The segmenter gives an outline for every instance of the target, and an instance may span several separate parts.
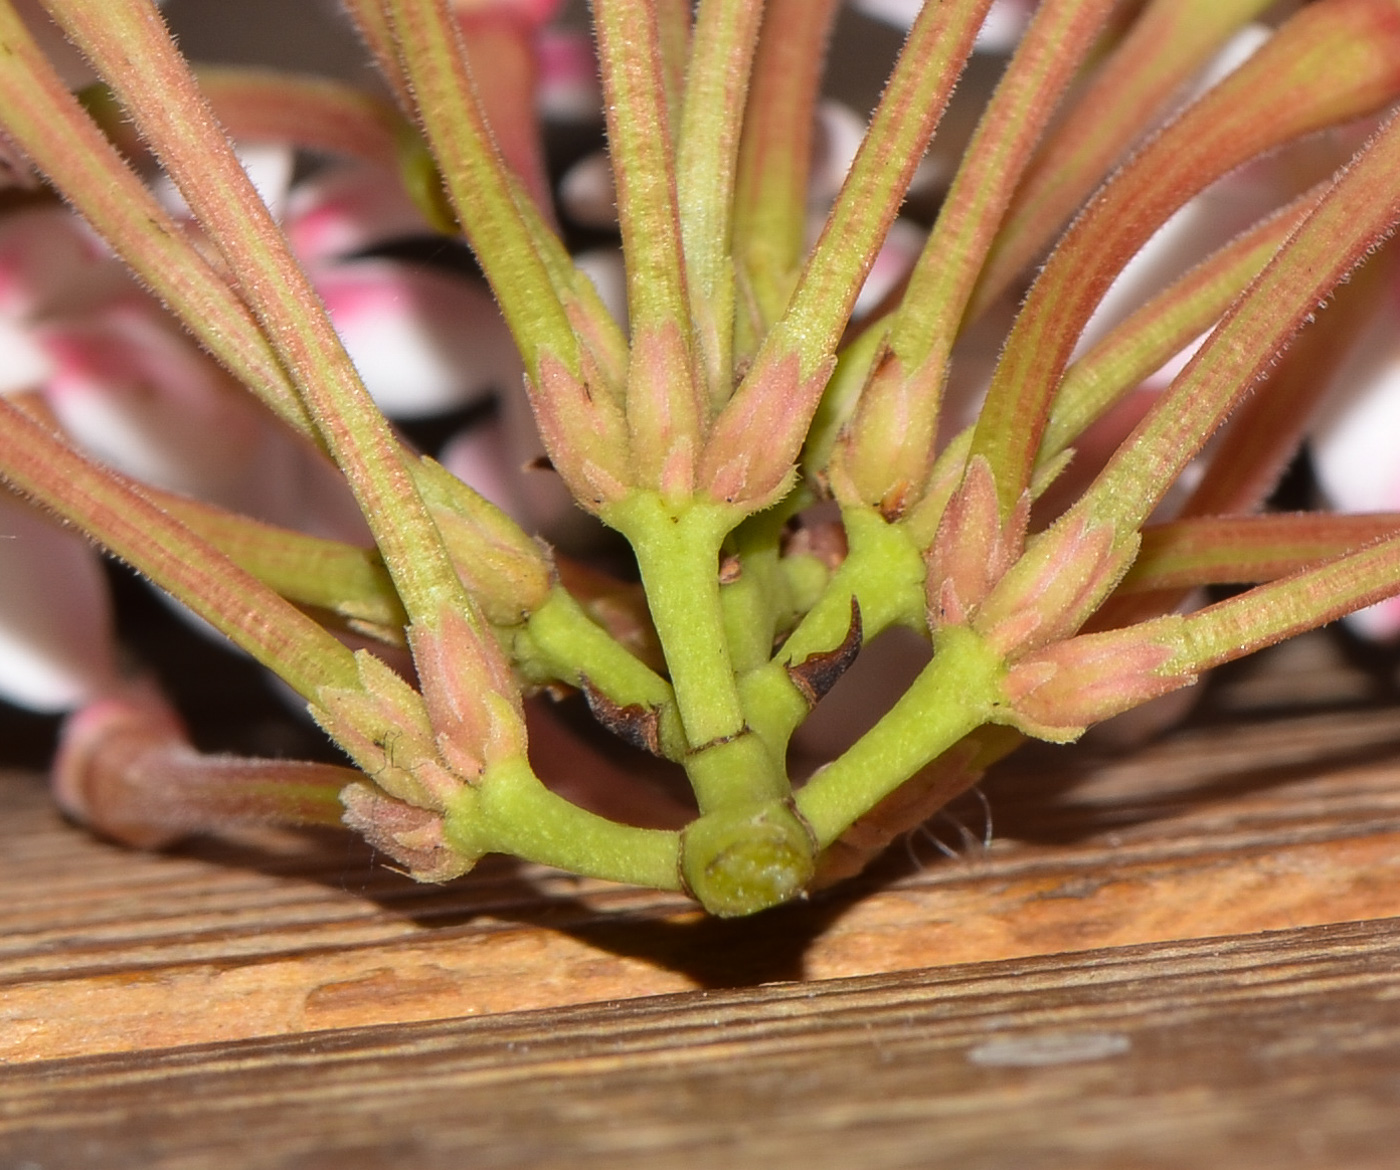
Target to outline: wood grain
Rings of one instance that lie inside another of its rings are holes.
[[[59,820],[34,775],[0,775],[0,1169],[89,1167],[708,1166],[730,1162],[788,1167],[1379,1167],[1393,1165],[1400,1127],[1400,716],[1391,675],[1356,671],[1324,640],[1306,641],[1228,673],[1191,723],[1131,754],[1033,747],[984,784],[995,836],[982,847],[984,808],[970,800],[854,882],[810,902],[741,922],[708,922],[675,897],[575,880],[495,859],[448,888],[416,886],[340,836],[261,833],[144,856],[106,845]]]
[[[661,997],[550,1011],[51,1063],[0,1072],[0,1152],[11,1166],[159,1170],[236,1166],[250,1170],[499,1167],[957,1167],[961,1170],[1121,1167],[1341,1168],[1391,1166],[1400,1129],[1400,922],[1388,921],[804,984]]]
[[[496,861],[449,888],[421,887],[375,864],[368,852],[338,836],[266,834],[232,842],[205,841],[165,856],[140,855],[95,841],[56,817],[35,777],[0,778],[6,820],[0,838],[0,1060],[22,1062],[370,1025],[452,1018],[779,980],[811,980],[1400,915],[1400,715],[1391,707],[1300,713],[1255,699],[1247,715],[1185,729],[1125,758],[1097,757],[1092,750],[1033,750],[986,785],[997,835],[988,851],[962,840],[960,856],[943,858],[928,839],[914,838],[868,876],[818,899],[745,922],[707,922],[679,898],[577,880]],[[1299,673],[1312,693],[1325,692],[1325,675],[1315,662]],[[982,809],[968,804],[959,815],[980,834]],[[932,827],[949,843],[963,836],[946,820]]]

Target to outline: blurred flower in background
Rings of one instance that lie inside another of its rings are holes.
[[[0,392],[21,400],[97,458],[145,483],[311,534],[367,541],[367,532],[340,475],[300,438],[290,433],[196,346],[76,217],[43,196],[19,160],[9,166],[12,202],[0,215]],[[534,452],[509,446],[496,405],[503,396],[520,396],[521,364],[492,298],[461,245],[436,234],[394,170],[342,159],[304,158],[286,142],[239,142],[241,156],[263,199],[278,216],[372,394],[390,417],[438,438],[431,446],[455,472],[507,510],[529,512],[529,495],[519,487],[519,469]],[[0,513],[0,700],[47,715],[73,709],[124,687],[100,557],[89,544],[4,494]],[[524,74],[547,118],[597,127],[602,122],[591,55],[578,33],[544,29],[559,4],[464,3],[461,19],[487,37],[494,19],[511,24],[514,38],[538,47],[539,70]],[[257,29],[263,44],[225,43],[235,58],[255,47],[276,53],[309,13],[279,6],[264,13],[239,12],[240,30]],[[197,45],[229,15],[217,6],[176,2],[167,8],[172,24]],[[357,72],[360,52],[337,16],[329,18],[342,35],[342,54],[316,63],[335,72]],[[167,180],[156,178],[156,191],[177,216],[186,210]],[[91,80],[80,62],[64,54],[70,85]],[[26,15],[41,30],[46,19],[31,6]],[[327,14],[310,13],[312,28],[327,26]],[[536,135],[533,117],[519,132]]]
[[[346,538],[364,531],[340,478],[200,352],[76,219],[24,186],[23,168],[11,165],[11,198],[0,218],[0,387],[50,418],[93,454],[155,487],[188,494],[288,527]],[[482,493],[563,547],[587,542],[594,530],[550,474],[526,469],[542,455],[522,392],[520,362],[488,291],[462,246],[439,236],[393,172],[356,161],[305,158],[283,142],[247,142],[242,156],[315,283],[370,391],[407,433]],[[476,0],[458,5],[468,36],[480,45],[498,137],[535,198],[560,221],[575,255],[619,318],[626,318],[611,179],[602,148],[602,115],[590,45],[572,9],[553,0]],[[87,544],[4,496],[0,507],[0,697],[23,708],[52,713],[72,709],[122,685],[108,593],[97,558]],[[1321,490],[1338,510],[1400,510],[1400,475],[1384,449],[1400,428],[1400,352],[1393,317],[1400,308],[1400,292],[1390,296],[1338,381],[1346,387],[1317,421],[1311,450]],[[1337,134],[1225,179],[1174,217],[1121,278],[1085,338],[1132,309],[1170,270],[1180,271],[1246,224],[1343,161],[1355,138]],[[166,11],[193,58],[258,59],[365,80],[364,55],[340,20],[311,6],[171,0]],[[856,316],[869,312],[907,276],[970,127],[1035,6],[1030,0],[997,0],[978,40],[978,56],[911,194],[910,214],[896,224],[867,282]],[[835,96],[822,106],[818,159],[810,192],[815,225],[839,189],[864,130],[864,118]],[[974,332],[951,389],[953,424],[969,417],[997,352]],[[850,12],[902,31],[921,6],[919,0],[851,0]],[[1352,619],[1357,632],[1380,639],[1400,634],[1400,602],[1389,602]],[[1261,24],[1241,35],[1214,69],[1230,68],[1270,32]],[[839,52],[860,52],[865,40],[842,37]],[[1150,394],[1185,353],[1143,388]],[[537,154],[541,127],[552,154]]]

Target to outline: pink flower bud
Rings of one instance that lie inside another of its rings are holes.
[[[714,420],[698,473],[699,486],[714,499],[757,510],[781,498],[788,488],[809,421],[836,362],[830,358],[803,380],[797,355],[787,354],[770,359],[750,372],[743,385]]]
[[[951,497],[928,555],[927,599],[930,627],[967,623],[990,592],[1016,560],[1024,546],[1029,506],[1028,497],[1004,525],[1000,519],[994,481],[987,460],[979,455],[970,465],[963,483]]]
[[[1009,703],[1015,714],[1009,722],[1028,733],[1054,742],[1076,739],[1088,726],[1196,681],[1194,673],[1165,669],[1176,653],[1170,639],[1182,619],[1169,616],[1121,630],[1079,636],[1049,645],[1015,662],[1003,683]]]

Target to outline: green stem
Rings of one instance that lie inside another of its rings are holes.
[[[45,58],[7,0],[0,0],[0,100],[4,110],[5,131],[145,284],[174,311],[215,358],[291,426],[317,439],[313,423],[267,340],[226,279],[200,253],[87,114]]]
[[[882,318],[863,327],[854,339],[844,344],[807,432],[802,453],[802,465],[808,474],[828,471],[837,444],[859,405],[861,396],[882,353],[887,336],[888,318]]]
[[[1102,68],[1080,92],[1074,106],[1040,148],[1024,181],[1020,186],[980,278],[969,316],[978,316],[1036,256],[1133,143],[1160,115],[1164,106],[1234,32],[1272,4],[1273,0],[1153,0]]]
[[[1315,189],[1236,238],[1131,314],[1066,370],[1036,457],[1038,467],[1056,458],[1125,394],[1134,389],[1184,347],[1218,321],[1234,299],[1255,279],[1322,193]]]
[[[617,190],[617,206],[627,271],[628,317],[634,336],[681,323],[689,330],[689,301],[680,228],[673,133],[666,105],[654,5],[644,0],[596,0],[593,7],[608,118],[608,144]]]
[[[411,85],[401,65],[389,16],[381,0],[342,0],[341,5],[373,58],[379,72],[394,92],[402,109],[412,109],[414,105]]]
[[[323,687],[355,687],[360,680],[351,651],[304,614],[231,561],[146,497],[132,482],[88,460],[0,396],[0,478],[35,499],[88,534],[188,606],[251,656],[276,673],[303,697],[313,701]]]
[[[1115,597],[1190,589],[1205,584],[1250,584],[1271,581],[1339,557],[1400,532],[1400,514],[1269,513],[1250,515],[1182,519],[1145,528],[1141,547],[1135,562],[1117,586]]]
[[[518,192],[492,140],[481,106],[475,94],[449,8],[443,0],[393,0],[385,6],[392,34],[397,38],[403,71],[412,87],[416,107],[433,152],[438,161],[449,198],[496,297],[532,379],[538,381],[540,353],[546,352],[564,363],[572,374],[580,373],[578,344],[545,259],[536,248],[530,221],[538,216],[526,195]]]
[[[694,0],[654,0],[653,6],[658,33],[657,40],[661,63],[661,79],[670,122],[677,126],[681,121],[687,70],[689,64],[694,13]]]
[[[328,448],[350,483],[412,621],[433,626],[444,606],[472,608],[455,574],[438,533],[416,489],[388,423],[373,404],[316,293],[214,119],[192,75],[153,6],[120,0],[95,8],[68,0],[48,0],[51,12],[113,88],[229,266],[242,293],[292,377]]]
[[[1034,146],[1068,84],[1096,38],[1113,0],[1046,0],[1039,7],[979,123],[899,305],[888,324],[887,349],[864,388],[837,467],[841,498],[857,497],[891,514],[902,514],[921,494],[935,450],[947,364],[974,284],[1003,215]]]
[[[1326,194],[1285,246],[1210,336],[1205,345],[1119,449],[1075,507],[1093,525],[1108,523],[1122,534],[1138,529],[1187,463],[1330,292],[1400,220],[1400,120],[1393,116]]]
[[[581,875],[664,890],[680,890],[680,839],[677,833],[621,825],[582,809],[545,788],[524,760],[512,757],[489,766],[479,786],[465,787],[451,801],[445,815],[445,836],[466,857],[477,857],[489,852],[504,852],[528,861],[554,866]]]
[[[1205,670],[1244,656],[1400,592],[1400,537],[1390,537],[1317,567],[1250,590],[1181,619],[1173,657],[1161,667],[1161,673]]]
[[[800,509],[806,494],[797,492],[789,495],[778,505],[752,516],[734,531],[727,545],[727,554],[738,565],[738,578],[721,586],[721,604],[733,668],[741,675],[766,663],[771,656],[774,636],[779,622],[791,608],[791,599],[779,552],[783,529],[790,517]]]
[[[712,400],[720,402],[729,396],[734,303],[733,263],[730,252],[736,165],[750,72],[763,5],[762,0],[702,0],[696,19],[676,160],[681,232],[691,309]]]
[[[807,200],[816,104],[827,43],[838,6],[837,0],[767,0],[753,70],[738,161],[733,224],[733,257],[745,297],[736,325],[738,353],[747,356],[754,352],[760,339],[785,308],[800,268],[805,241]]]
[[[693,749],[740,734],[744,724],[723,629],[719,598],[718,563],[720,545],[735,520],[734,510],[697,501],[672,509],[654,492],[634,491],[622,502],[607,507],[603,517],[626,536],[635,551],[651,614],[664,652],[689,743]]]
[[[263,68],[201,65],[195,69],[199,85],[229,136],[238,141],[285,143],[301,149],[344,156],[392,171],[399,163],[402,137],[416,132],[389,102],[344,83],[309,75],[296,75]],[[82,103],[117,146],[130,154],[143,148],[106,85],[97,84],[78,92]]]
[[[514,642],[512,654],[518,668],[530,678],[556,680],[575,686],[587,686],[617,706],[655,713],[657,734],[662,754],[678,761],[685,757],[687,746],[671,685],[628,651],[590,618],[568,591],[557,586],[544,604],[533,612]]]
[[[951,349],[979,271],[1016,185],[1063,92],[1092,45],[1115,0],[1043,0],[978,125],[890,326],[889,346],[911,371],[936,354],[939,364]]]
[[[937,636],[934,659],[882,719],[841,757],[817,773],[797,794],[797,807],[823,849],[836,841],[847,828],[919,770],[993,716],[1001,700],[1001,683],[1006,664],[974,632],[962,627],[947,627]]]
[[[395,35],[400,39],[405,76],[411,82],[424,129],[441,172],[438,178],[493,290],[532,379],[538,380],[540,356],[547,354],[578,375],[581,345],[596,365],[587,375],[599,381],[592,389],[620,393],[625,369],[626,341],[589,277],[579,270],[543,213],[510,171],[493,141],[450,10],[436,0],[404,0],[391,10]]]
[[[1377,304],[1383,304],[1395,288],[1400,271],[1400,255],[1392,248],[1383,248],[1332,290],[1326,315],[1310,328],[1304,328],[1249,398],[1234,411],[1218,440],[1213,443],[1205,472],[1177,511],[1178,518],[1253,512],[1263,507],[1288,469],[1326,400],[1338,392],[1338,373],[1355,354],[1364,331],[1375,325]]]
[[[1178,208],[1236,167],[1299,136],[1385,108],[1400,91],[1400,26],[1391,0],[1348,0],[1300,8],[1251,58],[1163,129],[1109,182],[1064,235],[1032,287],[1008,337],[976,424],[971,457],[985,456],[994,475],[1001,514],[1009,517],[1029,482],[1053,397],[1078,337],[1117,274]],[[1194,446],[1180,450],[1189,459]]]
[[[766,339],[752,368],[763,371],[775,355],[796,352],[800,360],[799,379],[807,379],[834,353],[860,289],[876,257],[971,49],[991,0],[952,0],[924,6],[916,19],[853,165],[783,314]]]
[[[785,642],[775,660],[796,664],[812,654],[827,651],[840,643],[847,633],[850,617],[850,597],[855,596],[861,608],[862,624],[867,641],[894,624],[924,625],[924,585],[926,569],[922,553],[899,526],[887,523],[874,509],[863,507],[844,508],[842,516],[849,544],[849,554],[833,576],[823,596]]]
[[[674,696],[669,683],[615,640],[613,636],[591,619],[571,594],[561,587],[555,587],[545,603],[531,614],[522,631],[522,649],[531,658],[550,671],[549,677],[575,685],[582,674],[617,701],[630,704],[659,705],[673,703]]]
[[[682,236],[676,173],[674,131],[668,107],[656,6],[652,0],[595,0],[593,10],[607,115],[608,147],[616,188],[616,202],[626,270],[628,314],[632,344],[626,384],[626,411],[632,458],[631,483],[683,496],[695,487],[694,471],[709,414],[709,394],[697,369],[691,293]]]
[[[673,508],[657,493],[637,490],[605,511],[604,518],[627,537],[635,552],[654,625],[663,648],[689,750],[685,765],[702,812],[786,798],[790,789],[784,773],[750,729],[740,697],[725,632],[718,577],[720,544],[742,514],[737,509],[698,499]]]
[[[144,493],[231,560],[289,601],[337,613],[364,631],[367,627],[400,644],[406,616],[377,551],[270,525],[184,497],[145,486]]]
[[[808,702],[790,678],[787,668],[840,646],[850,631],[852,598],[859,607],[863,637],[867,642],[889,627],[901,624],[924,629],[926,567],[921,551],[911,542],[901,526],[889,525],[874,509],[853,506],[842,513],[851,550],[820,596],[771,661],[740,678],[740,692],[749,723],[774,758],[783,758],[791,735],[810,711]]]
[[[720,916],[746,915],[786,902],[805,890],[815,873],[816,844],[810,829],[794,809],[791,800],[771,801],[763,804],[712,811],[688,825],[681,842],[681,871],[686,888],[710,913]]]

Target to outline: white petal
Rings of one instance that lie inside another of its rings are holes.
[[[586,121],[600,118],[602,114],[602,98],[597,65],[590,38],[579,30],[545,28],[537,36],[536,55],[539,68],[539,78],[536,101],[540,114],[547,118],[560,121]]]
[[[243,143],[236,146],[236,153],[259,196],[275,217],[280,219],[284,213],[295,162],[295,153],[288,145],[267,143],[261,144]],[[181,219],[193,218],[192,213],[183,196],[168,176],[161,175],[151,185],[153,193],[170,214]]]
[[[1225,176],[1179,209],[1127,264],[1108,291],[1082,337],[1078,353],[1101,338],[1105,332],[1173,280],[1297,193],[1331,173],[1346,157],[1313,160],[1326,147],[1318,144],[1292,149],[1245,166]],[[1183,96],[1182,105],[1205,92],[1244,63],[1271,37],[1269,27],[1253,23],[1236,33],[1215,56]],[[1320,167],[1314,176],[1309,168]]]
[[[148,315],[149,305],[112,310],[84,326],[43,331],[58,362],[48,387],[48,402],[73,439],[96,457],[148,483],[211,502],[267,522],[340,539],[361,540],[366,533],[343,478],[300,437],[289,431],[184,337]]]
[[[569,219],[582,226],[604,229],[617,225],[616,193],[609,161],[605,153],[597,152],[586,156],[570,168],[560,181],[558,195],[561,207]]]
[[[12,319],[0,315],[0,395],[43,387],[52,369],[52,361],[30,331]]]
[[[981,52],[996,53],[1009,53],[1019,40],[1033,12],[1035,0],[994,0],[977,38],[976,49]],[[924,6],[924,0],[854,0],[854,7],[868,16],[907,30]]]
[[[1101,338],[1106,331],[1191,268],[1289,200],[1329,174],[1346,159],[1339,142],[1319,137],[1282,153],[1251,163],[1217,181],[1174,213],[1126,265],[1103,298],[1081,339],[1078,353]]]
[[[47,393],[56,415],[75,440],[97,457],[138,478],[162,487],[231,505],[269,421],[264,411],[205,355],[144,303],[115,307],[82,323],[39,331],[56,366]]]
[[[285,229],[294,250],[304,263],[314,263],[342,256],[391,240],[428,234],[431,229],[394,174],[367,165],[351,164],[327,168],[306,182],[298,184],[288,199]]]
[[[1033,14],[1035,0],[996,0],[990,8],[977,37],[975,47],[978,52],[1001,54],[1010,54],[1020,39]]]
[[[1266,24],[1255,22],[1246,25],[1230,37],[1209,62],[1197,78],[1186,96],[1192,99],[1217,84],[1236,70],[1258,51],[1272,36],[1274,30]]]
[[[1394,304],[1381,314],[1339,371],[1333,396],[1329,398],[1312,429],[1311,454],[1319,485],[1332,506],[1344,512],[1400,511],[1400,347],[1396,344]]]
[[[922,248],[927,233],[908,220],[897,219],[892,225],[858,296],[853,313],[857,318],[877,307],[886,295],[891,292],[910,271]]]
[[[923,5],[923,0],[854,0],[853,6],[859,11],[871,17],[905,29],[909,28]]]
[[[1359,637],[1374,641],[1394,641],[1400,638],[1400,598],[1391,598],[1348,615],[1343,620],[1347,627]]]
[[[1165,363],[1147,379],[1146,385],[1152,389],[1165,389],[1177,377],[1196,354],[1204,345],[1211,334],[1207,331],[1199,335]]]
[[[0,490],[0,696],[18,705],[48,713],[63,711],[87,701],[116,683],[109,598],[96,553],[82,537],[60,528],[8,492]]]
[[[832,100],[823,100],[818,107],[818,133],[809,185],[809,201],[824,212],[843,184],[867,131],[867,121],[849,107]]]
[[[573,257],[576,267],[587,276],[598,292],[603,303],[617,322],[624,324],[627,320],[627,299],[625,266],[621,250],[614,247],[594,249],[578,253]]]
[[[248,143],[236,146],[236,152],[258,195],[276,218],[283,219],[295,163],[295,152],[284,144]]]
[[[336,265],[313,275],[350,354],[376,401],[389,415],[410,418],[439,413],[470,404],[502,385],[513,385],[519,376],[519,358],[496,305],[484,287],[468,280],[376,259]]]
[[[1341,512],[1400,511],[1400,351],[1395,328],[1398,303],[1393,293],[1372,321],[1334,379],[1335,390],[1325,404],[1311,430],[1310,455],[1320,489],[1330,505]],[[1400,600],[1391,599],[1348,616],[1346,623],[1360,637],[1387,641],[1400,635]]]

